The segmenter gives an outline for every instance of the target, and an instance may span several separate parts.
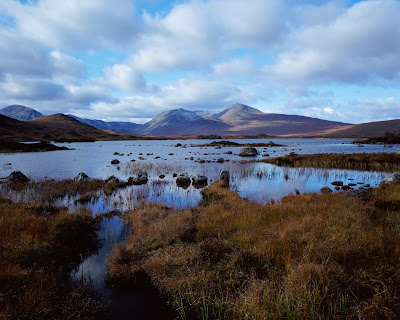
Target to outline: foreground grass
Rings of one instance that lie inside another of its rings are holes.
[[[69,275],[70,271],[80,263],[81,259],[97,249],[96,223],[87,212],[68,213],[66,209],[32,203],[28,204],[19,204],[0,198],[0,319],[73,319],[82,318],[86,319],[99,318],[104,314],[104,310],[92,299],[88,288],[81,287],[72,284]]]
[[[269,163],[280,166],[291,167],[307,167],[331,169],[345,169],[354,170],[375,171],[392,172],[400,170],[400,154],[396,153],[357,153],[353,154],[316,154],[306,155],[290,154],[282,157],[267,159],[263,159],[261,162]]]
[[[281,202],[264,205],[246,201],[217,182],[203,191],[203,205],[192,209],[176,210],[153,204],[147,205],[129,215],[133,232],[126,245],[117,245],[108,263],[109,280],[118,285],[134,284],[136,277],[144,272],[170,301],[183,319],[336,319],[349,318],[362,319],[395,318],[400,314],[400,258],[399,211],[392,205],[400,202],[400,184],[374,190],[369,201],[362,201],[345,193],[292,195],[283,198]]]

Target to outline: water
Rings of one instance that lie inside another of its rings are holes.
[[[300,168],[284,168],[264,163],[254,163],[240,164],[241,157],[237,156],[241,147],[224,147],[220,150],[213,147],[197,147],[191,146],[211,142],[207,140],[166,140],[164,141],[106,141],[87,143],[56,143],[60,146],[66,146],[75,150],[35,153],[0,154],[0,177],[5,177],[15,170],[19,170],[32,179],[52,178],[57,179],[73,178],[80,172],[84,172],[93,178],[105,179],[113,174],[124,181],[142,171],[147,171],[149,175],[148,184],[140,186],[131,186],[118,190],[110,195],[105,195],[100,190],[94,199],[84,205],[75,203],[76,196],[61,198],[56,204],[67,206],[72,210],[80,206],[85,206],[95,215],[117,210],[122,212],[132,210],[141,200],[158,202],[177,208],[185,208],[195,206],[201,199],[201,190],[191,186],[187,189],[179,188],[171,174],[186,172],[190,175],[201,174],[207,176],[209,183],[218,179],[220,170],[228,170],[231,175],[231,188],[244,198],[264,203],[281,198],[291,193],[317,192],[323,187],[336,180],[367,183],[374,187],[385,177],[386,173],[347,170]],[[129,231],[125,219],[115,216],[103,219],[98,233],[103,245],[99,252],[86,259],[71,276],[77,281],[90,281],[94,289],[101,293],[105,303],[111,302],[111,317],[115,319],[131,318],[132,314],[136,315],[135,319],[161,319],[165,317],[156,312],[161,303],[155,292],[142,289],[138,291],[119,292],[105,284],[106,266],[105,262],[114,245],[125,240]],[[252,159],[263,159],[262,152],[269,153],[271,157],[281,156],[293,152],[300,154],[327,153],[353,153],[398,152],[398,146],[393,148],[385,148],[381,145],[366,145],[362,148],[352,144],[349,139],[272,139],[275,143],[287,145],[287,147],[259,147],[260,155]],[[16,201],[35,200],[35,194],[23,193],[10,195]],[[230,140],[241,144],[266,142],[270,140]],[[193,162],[199,158],[209,162],[222,158],[229,160],[223,163],[208,162],[204,163]],[[110,165],[111,159],[119,159],[120,165]],[[177,142],[188,147],[175,147]],[[159,178],[159,174],[165,174],[164,180]],[[114,151],[124,155],[114,155]],[[232,151],[232,155],[223,153]],[[146,160],[139,160],[140,156]]]

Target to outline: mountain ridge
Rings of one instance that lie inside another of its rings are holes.
[[[384,130],[385,124],[375,124],[363,126],[358,129],[357,125],[303,116],[272,113],[266,113],[247,105],[236,103],[220,111],[212,113],[200,110],[192,111],[181,108],[165,111],[159,114],[145,124],[138,124],[130,122],[116,121],[111,122],[100,120],[83,119],[73,115],[58,114],[36,118],[28,121],[36,124],[43,124],[43,118],[48,120],[46,126],[53,122],[71,123],[73,118],[75,125],[85,124],[92,135],[112,134],[119,133],[155,136],[182,136],[205,135],[213,134],[231,136],[265,134],[273,136],[304,136],[321,135],[344,136],[346,132],[355,136],[364,136],[363,132],[367,130],[370,134]],[[389,129],[384,132],[391,131],[393,126],[391,122],[387,122]],[[375,125],[383,128],[375,130]],[[95,127],[98,131],[94,132]],[[35,110],[24,107],[26,109]]]

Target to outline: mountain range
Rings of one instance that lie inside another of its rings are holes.
[[[214,134],[227,136],[254,135],[260,134],[290,136],[352,136],[356,137],[365,136],[376,136],[388,131],[400,133],[400,120],[396,120],[357,125],[302,116],[271,113],[265,113],[255,108],[241,104],[234,104],[221,111],[213,113],[206,111],[191,111],[183,109],[175,109],[163,112],[145,124],[139,124],[128,122],[111,122],[80,118],[73,115],[64,115],[63,122],[73,123],[66,118],[73,120],[75,124],[85,124],[90,132],[88,136],[98,136],[104,140],[104,134],[110,134],[115,137],[117,133],[154,136],[183,136],[206,135]],[[35,118],[27,122],[36,123],[48,123],[52,121],[56,122],[61,120],[61,115],[51,119],[47,116],[38,117],[40,113],[30,108],[17,105],[13,105],[0,110],[0,113],[12,118],[23,120],[30,118]],[[93,133],[92,129],[98,130]],[[22,122],[20,126],[22,131]]]

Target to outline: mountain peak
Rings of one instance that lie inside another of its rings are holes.
[[[4,115],[8,117],[22,121],[30,120],[39,117],[44,116],[41,113],[31,108],[23,106],[24,105],[10,105],[0,110],[0,114]]]

